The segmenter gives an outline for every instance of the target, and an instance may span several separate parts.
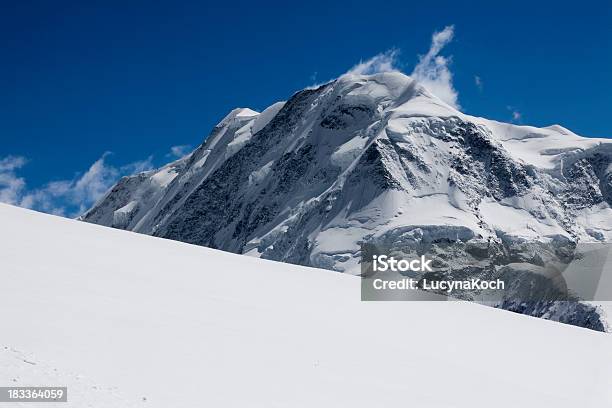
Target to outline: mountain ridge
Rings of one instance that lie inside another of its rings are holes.
[[[459,245],[457,261],[444,261],[450,272],[492,274],[499,264],[513,260],[541,266],[541,243],[548,244],[551,255],[578,242],[610,242],[612,238],[612,140],[582,138],[558,126],[543,128],[512,125],[463,114],[440,100],[412,78],[398,72],[369,75],[346,75],[320,87],[297,92],[288,101],[274,104],[260,114],[245,108],[232,110],[213,130],[205,142],[188,155],[161,168],[122,179],[80,220],[257,257],[359,275],[363,244],[410,247],[422,253],[452,241]],[[569,312],[551,304],[528,307],[512,301],[501,306],[508,309],[601,330],[606,327],[595,308],[581,304]]]
[[[253,238],[254,220],[243,219],[233,226],[248,231],[240,246],[218,236],[203,240],[178,231],[177,221],[169,221],[188,197],[210,176],[247,145],[254,146],[245,153],[243,160],[251,162],[263,155],[266,160],[232,175],[234,183],[245,184],[245,190],[256,190],[261,184],[270,183],[271,172],[285,181],[276,187],[280,192],[291,189],[290,183],[299,182],[316,189],[301,201],[288,197],[291,205],[307,206],[315,194],[321,200],[334,200],[334,194],[356,182],[356,177],[364,177],[392,202],[400,203],[419,198],[439,204],[433,196],[446,194],[450,205],[430,212],[450,212],[448,216],[457,218],[455,209],[464,212],[458,224],[484,236],[498,229],[507,233],[508,226],[488,222],[499,211],[512,218],[525,218],[521,212],[530,211],[544,222],[534,222],[537,236],[566,235],[571,238],[610,239],[608,228],[574,228],[565,211],[569,204],[580,207],[580,200],[569,198],[563,204],[548,191],[566,177],[560,164],[571,159],[584,166],[575,166],[574,177],[593,182],[586,189],[593,202],[610,204],[610,189],[598,190],[593,185],[599,178],[586,158],[590,152],[609,160],[612,144],[606,140],[582,138],[557,126],[540,129],[497,122],[465,115],[444,103],[410,78],[398,72],[372,75],[349,75],[315,89],[298,92],[286,103],[277,103],[259,114],[247,108],[235,109],[221,121],[202,145],[185,157],[154,171],[123,179],[92,209],[82,216],[82,220],[239,252],[249,252],[257,246]],[[482,164],[479,170],[491,173],[485,179],[471,170],[466,164]],[[319,167],[319,172],[311,171],[306,181],[303,175],[309,171],[300,160],[309,160],[308,166]],[[545,182],[544,186],[529,182],[535,170]],[[493,200],[474,211],[487,193],[490,188]],[[150,180],[147,191],[131,190],[134,184],[143,185],[145,180]],[[263,224],[270,222],[269,208],[259,213]],[[376,199],[358,191],[352,199]],[[532,188],[541,189],[539,198],[527,192]],[[326,267],[320,263],[302,259],[300,263]],[[434,220],[425,218],[417,224],[435,225]],[[610,178],[610,170],[599,170],[604,176]],[[255,200],[242,192],[241,200]],[[454,225],[450,218],[440,225]],[[395,191],[409,192],[397,198]],[[233,229],[232,240],[241,235]],[[407,220],[404,224],[415,225],[415,220]],[[604,217],[612,213],[603,207]],[[368,170],[358,175],[361,167]],[[227,165],[226,176],[232,173]],[[194,197],[189,205],[196,205]],[[265,253],[261,247],[258,256]]]

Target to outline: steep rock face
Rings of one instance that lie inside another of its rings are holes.
[[[448,106],[410,78],[397,72],[366,76],[346,76],[318,88],[298,92],[285,103],[276,103],[260,114],[248,109],[235,109],[215,127],[206,141],[189,155],[162,168],[122,179],[97,205],[81,217],[86,221],[259,257],[359,274],[360,244],[376,242],[391,243],[459,240],[482,243],[513,241],[608,241],[612,240],[612,144],[608,140],[582,138],[561,127],[538,128],[505,124],[466,115]]]

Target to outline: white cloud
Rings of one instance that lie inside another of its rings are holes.
[[[90,207],[123,175],[141,172],[152,168],[152,157],[117,167],[107,164],[106,159],[111,154],[107,152],[94,162],[85,173],[70,180],[52,181],[39,188],[28,189],[24,179],[16,175],[15,171],[24,166],[27,159],[20,157],[10,156],[0,160],[0,201],[15,205],[47,212],[59,215],[74,216],[78,215]]]
[[[483,90],[483,83],[481,78],[479,78],[481,77],[477,75],[473,77],[475,78],[474,79],[476,87],[481,91]]]
[[[370,59],[361,62],[350,69],[345,75],[369,75],[384,72],[398,71],[397,64],[397,58],[399,54],[399,50],[395,49],[391,49],[383,53],[378,54]]]
[[[455,89],[452,82],[452,74],[449,67],[452,58],[439,55],[443,48],[453,39],[454,33],[454,25],[445,27],[442,31],[433,34],[429,51],[426,54],[419,57],[419,61],[410,75],[422,84],[431,92],[442,100],[455,108],[459,108],[458,99],[458,93]],[[399,53],[399,49],[392,49],[382,53],[378,54],[373,57],[354,66],[344,75],[369,75],[384,72],[400,71]],[[477,81],[482,85],[479,76]]]
[[[415,79],[421,83],[436,96],[455,108],[459,108],[458,99],[458,93],[455,89],[452,82],[452,74],[449,67],[452,58],[439,55],[442,49],[453,39],[454,33],[454,25],[445,27],[442,31],[433,33],[430,49],[425,55],[420,56],[419,62],[415,67],[411,75]]]
[[[511,112],[511,117],[512,122],[520,122],[522,118],[522,114],[516,107],[510,106],[505,107]]]
[[[7,156],[7,157],[0,159],[0,202],[3,202],[15,205],[18,204],[22,193],[25,188],[26,184],[24,179],[16,175],[15,170],[19,169],[25,165],[27,161],[24,157],[18,156]]]
[[[19,156],[8,156],[0,160],[0,172],[8,172],[23,167],[27,163],[27,159],[23,157]]]
[[[153,161],[153,157],[152,155],[143,160],[133,162],[119,167],[119,171],[120,175],[123,174],[133,174],[140,173],[146,171],[152,170],[154,168]]]
[[[175,158],[181,158],[186,155],[190,151],[191,147],[190,145],[176,145],[178,146],[173,146],[170,148],[170,152],[166,155],[166,157]]]

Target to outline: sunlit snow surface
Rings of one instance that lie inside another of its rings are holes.
[[[341,407],[597,407],[612,406],[612,336],[473,304],[454,302],[360,302],[358,277],[262,260],[45,215],[0,204],[0,269],[3,279],[0,289],[0,320],[3,326],[0,347],[0,386],[68,386],[69,402],[61,407]]]

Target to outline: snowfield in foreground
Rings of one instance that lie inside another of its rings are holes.
[[[612,407],[612,336],[600,333],[463,302],[360,302],[358,277],[262,260],[55,217],[0,204],[0,269],[3,279],[0,288],[0,386],[68,386],[69,404],[56,404],[63,407],[383,407]]]

